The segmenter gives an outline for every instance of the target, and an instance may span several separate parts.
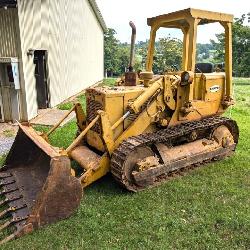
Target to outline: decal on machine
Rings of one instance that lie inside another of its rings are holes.
[[[210,92],[213,93],[218,92],[220,90],[220,86],[218,85],[214,85],[210,87]]]

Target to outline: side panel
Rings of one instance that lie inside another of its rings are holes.
[[[116,96],[112,97],[113,96],[106,98],[105,103],[105,109],[109,116],[109,121],[110,119],[111,126],[119,119],[125,114],[123,113],[124,107],[124,96]],[[114,138],[117,138],[123,131],[123,123],[121,123],[114,131]]]
[[[213,73],[215,74],[195,74],[194,83],[194,100],[201,100],[206,101],[217,100],[220,102],[222,101],[222,97],[225,93],[225,75],[223,74],[219,74]]]
[[[216,79],[206,79],[205,84],[206,92],[205,97],[205,101],[218,101],[218,103],[221,103],[223,99],[223,97],[225,93],[225,78],[218,78]]]
[[[203,88],[204,83],[203,79],[202,74],[195,74],[195,76],[193,84],[195,85],[194,88],[194,100],[202,100],[202,99],[204,95],[204,86]]]
[[[88,1],[89,0],[77,0],[73,1],[63,0],[54,1],[44,0],[18,0],[19,21],[20,29],[22,53],[22,58],[24,66],[24,78],[26,85],[25,89],[27,97],[28,119],[33,118],[37,113],[36,91],[35,82],[33,56],[27,56],[27,50],[32,49],[39,50],[43,49],[48,51],[48,60],[49,90],[51,98],[50,103],[52,107],[58,104],[73,95],[74,95],[103,78],[103,31]]]
[[[201,75],[197,74],[197,76],[194,83],[195,85],[193,89],[194,91],[194,100],[189,100],[187,96],[189,86],[179,86],[177,92],[178,97],[177,100],[177,107],[172,117],[169,125],[172,126],[187,121],[195,120],[199,120],[205,117],[225,113],[226,107],[222,105],[225,94],[225,74],[221,73],[210,73]],[[188,99],[191,103],[191,108],[186,106],[185,107],[185,103]]]
[[[109,121],[111,126],[115,124],[127,111],[129,101],[133,100],[141,94],[144,90],[144,88],[139,86],[133,87],[122,87],[100,87],[90,88],[86,90],[87,108],[87,123],[89,124],[97,115],[97,110],[102,110],[106,112]],[[100,151],[105,151],[101,138],[102,128],[101,122],[97,122],[87,134],[87,138],[88,144]],[[135,117],[129,117],[116,128],[113,132],[114,140],[118,138],[138,116],[137,114]]]
[[[18,57],[18,51],[17,40],[18,42],[16,26],[17,16],[17,10],[15,9],[8,9],[6,10],[2,8],[0,10],[0,57]]]

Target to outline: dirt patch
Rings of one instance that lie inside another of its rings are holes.
[[[5,123],[0,123],[0,138],[3,137],[12,138],[10,137],[15,137],[16,134],[18,129],[18,126],[16,125]]]

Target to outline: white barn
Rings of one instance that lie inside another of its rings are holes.
[[[39,109],[43,109],[55,106],[66,99],[103,78],[104,66],[104,33],[106,26],[95,0],[58,0],[54,1],[48,0],[0,0],[0,121],[12,121],[17,120],[24,121],[28,121],[37,115]]]

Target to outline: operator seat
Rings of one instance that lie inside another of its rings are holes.
[[[213,73],[214,71],[214,65],[211,63],[196,63],[195,66],[195,73]]]

